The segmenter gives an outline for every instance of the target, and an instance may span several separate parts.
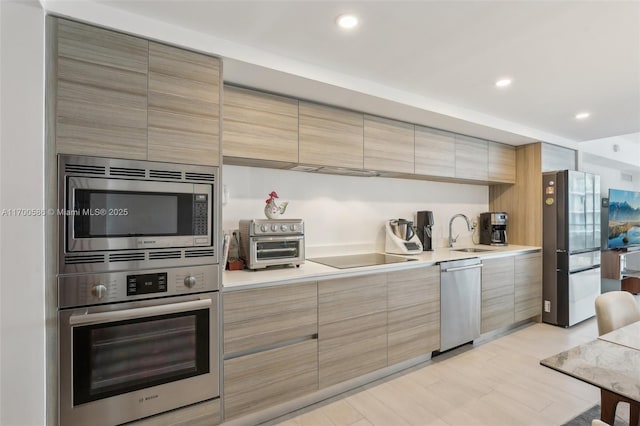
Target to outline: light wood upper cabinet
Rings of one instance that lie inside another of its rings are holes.
[[[149,123],[148,146],[148,160],[210,165],[219,165],[220,62],[217,58],[157,43],[149,42],[148,116]]]
[[[364,115],[364,169],[394,172],[410,174],[414,174],[414,125],[402,122],[374,116]]]
[[[428,354],[435,350],[439,349],[440,337],[440,270],[438,266],[428,267],[387,273],[388,285],[388,364],[391,365]]]
[[[516,152],[515,148],[511,146],[493,142],[488,142],[488,166],[489,180],[493,182],[508,183],[515,183],[516,179]]]
[[[223,351],[225,355],[257,349],[294,339],[307,337],[317,334],[317,287],[316,282],[286,285],[223,293],[224,343]]]
[[[415,125],[415,173],[421,175],[444,177],[455,177],[456,169],[456,143],[454,134],[449,132],[429,128]]]
[[[139,159],[147,159],[147,93],[148,41],[138,38],[54,17],[53,25],[57,28],[57,52],[51,52],[55,65],[56,78],[51,81],[56,98],[55,121],[56,125],[56,149],[58,153]]]
[[[514,257],[504,257],[495,259],[486,259],[482,261],[483,266],[482,271],[482,298],[481,321],[481,332],[484,333],[511,325],[515,322],[514,311],[514,281],[515,277],[514,268]]]
[[[318,310],[319,387],[323,388],[383,368],[387,366],[387,289],[386,274],[375,274],[364,276],[326,280],[318,283]]]
[[[483,181],[488,181],[488,142],[480,139],[460,135],[456,135],[455,140],[455,178]]]
[[[224,122],[223,139],[223,156],[298,163],[298,100],[236,87],[225,85],[223,113]]]
[[[359,169],[363,168],[363,115],[364,114],[323,105],[300,101],[299,106],[299,162],[303,164],[351,168]]]
[[[542,314],[542,256],[540,252],[516,256],[515,259],[515,322],[531,318]]]

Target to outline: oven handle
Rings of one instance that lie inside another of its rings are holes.
[[[138,318],[174,313],[210,307],[212,304],[212,299],[203,299],[199,300],[138,308],[88,314],[76,315],[72,315],[69,319],[69,324],[73,326],[112,322]]]

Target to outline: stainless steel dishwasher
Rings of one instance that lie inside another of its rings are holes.
[[[478,258],[444,262],[440,263],[441,273],[440,277],[441,291],[441,312],[440,353],[447,350],[468,342],[480,336],[481,306],[481,272],[482,264]]]

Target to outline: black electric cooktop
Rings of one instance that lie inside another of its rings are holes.
[[[413,258],[408,258],[378,253],[368,253],[364,254],[337,256],[314,258],[307,259],[307,260],[340,269],[345,269],[359,267],[398,263],[418,260]]]

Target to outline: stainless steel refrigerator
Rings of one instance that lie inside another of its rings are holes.
[[[543,173],[543,307],[542,320],[547,323],[568,327],[595,315],[595,299],[601,292],[600,265],[601,228],[600,213],[600,176],[576,171],[564,170]]]

